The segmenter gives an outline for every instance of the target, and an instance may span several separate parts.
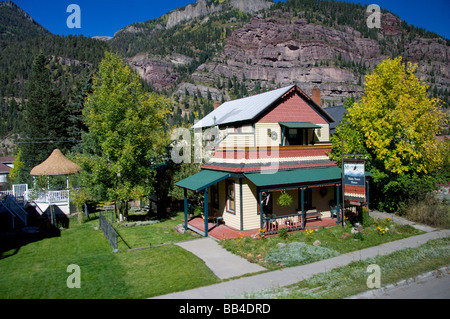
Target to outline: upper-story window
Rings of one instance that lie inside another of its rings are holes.
[[[281,125],[283,139],[282,141],[282,145],[314,145],[317,136],[316,134],[316,130],[320,131],[321,127],[322,126],[307,122],[280,122],[280,127]]]
[[[287,134],[286,135],[286,145],[309,145],[314,144],[314,134],[313,130],[309,129],[289,129]]]

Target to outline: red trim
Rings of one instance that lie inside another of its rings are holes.
[[[327,152],[331,154],[331,146],[322,146],[318,147],[311,146],[307,147],[276,147],[260,148],[262,147],[254,148],[236,148],[238,149],[232,148],[226,149],[222,148],[215,151],[213,158],[228,159],[239,159],[243,160],[254,159],[265,159],[274,157],[278,158],[301,157],[307,157],[322,156],[327,155]]]
[[[268,166],[262,167],[258,166],[254,167],[239,167],[235,168],[231,167],[227,167],[216,165],[210,165],[206,164],[202,166],[202,169],[207,169],[220,171],[237,173],[252,172],[257,172],[263,170],[272,170],[276,168],[279,170],[289,170],[305,168],[322,167],[327,167],[336,166],[336,163],[323,163],[319,164],[309,164],[287,165],[278,165],[277,167],[272,167]]]
[[[359,194],[364,195],[366,194],[366,190],[364,186],[360,186],[344,185],[344,193],[351,194]]]

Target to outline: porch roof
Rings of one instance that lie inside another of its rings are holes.
[[[279,122],[280,125],[288,128],[297,129],[312,129],[321,128],[322,126],[308,122]]]
[[[198,173],[176,183],[174,184],[177,186],[197,192],[204,190],[204,189],[213,185],[229,177],[230,177],[230,173],[223,172],[210,170],[203,170]]]
[[[341,180],[342,169],[336,166],[331,167],[326,167],[307,169],[301,169],[285,171],[279,171],[271,174],[269,173],[264,174],[260,173],[245,174],[245,176],[257,186],[260,187],[268,187],[300,184],[322,182],[328,181]]]

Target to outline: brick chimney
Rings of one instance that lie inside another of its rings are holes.
[[[321,106],[321,92],[319,88],[318,87],[314,87],[312,90],[312,98],[316,103],[317,104],[320,106]]]
[[[214,104],[214,110],[218,108],[221,104],[221,102],[217,101],[215,101]]]

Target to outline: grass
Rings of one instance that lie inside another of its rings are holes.
[[[184,217],[183,213],[177,213],[172,219],[168,219],[156,224],[144,226],[122,227],[115,227],[118,232],[125,240],[128,245],[132,248],[146,247],[181,241],[192,239],[193,237],[192,233],[188,232],[184,234],[177,233],[173,229],[176,225],[181,224]],[[126,245],[123,245],[125,250]]]
[[[49,298],[62,299],[80,299],[145,298],[221,282],[200,259],[182,248],[171,244],[153,248],[127,252],[123,243],[119,245],[120,251],[112,254],[112,249],[100,230],[93,229],[98,225],[98,220],[91,221],[78,225],[76,218],[70,220],[70,227],[61,231],[61,236],[44,239],[24,245],[17,251],[11,250],[2,253],[0,257],[0,299],[14,298],[43,299]],[[180,222],[171,220],[154,225],[131,227],[145,238],[147,247],[149,238],[156,243],[166,239],[170,242],[187,237],[179,234],[171,234],[173,223]],[[81,288],[68,289],[66,283],[69,274],[66,267],[71,264],[79,265],[81,272]],[[131,228],[121,232],[122,236],[133,245],[139,247],[144,243],[137,237],[132,239]]]
[[[367,267],[372,264],[380,265],[381,273],[381,285],[394,284],[401,280],[416,276],[424,272],[431,271],[450,264],[450,238],[433,240],[417,248],[411,248],[398,251],[388,255],[379,256],[361,261],[353,262],[348,265],[334,269],[328,272],[315,275],[308,279],[287,287],[281,288],[266,289],[250,294],[246,294],[236,297],[240,298],[271,299],[333,299],[344,298],[352,296],[368,290],[367,283],[368,276]]]
[[[286,266],[295,266],[317,261],[322,259],[327,258],[327,254],[322,254],[318,253],[310,258],[303,256],[294,256],[287,263],[270,257],[287,245],[298,242],[312,246],[315,241],[320,241],[320,247],[342,254],[382,244],[388,242],[420,234],[422,232],[407,225],[395,225],[389,219],[377,220],[367,217],[364,219],[363,232],[356,235],[351,234],[352,225],[348,224],[343,228],[339,226],[317,229],[313,231],[306,231],[290,233],[285,240],[277,236],[268,237],[263,239],[255,239],[250,237],[226,240],[221,242],[222,246],[231,252],[248,259],[249,261],[257,263],[268,269],[273,270],[282,268]],[[380,229],[386,230],[387,227],[388,231],[381,231]]]

